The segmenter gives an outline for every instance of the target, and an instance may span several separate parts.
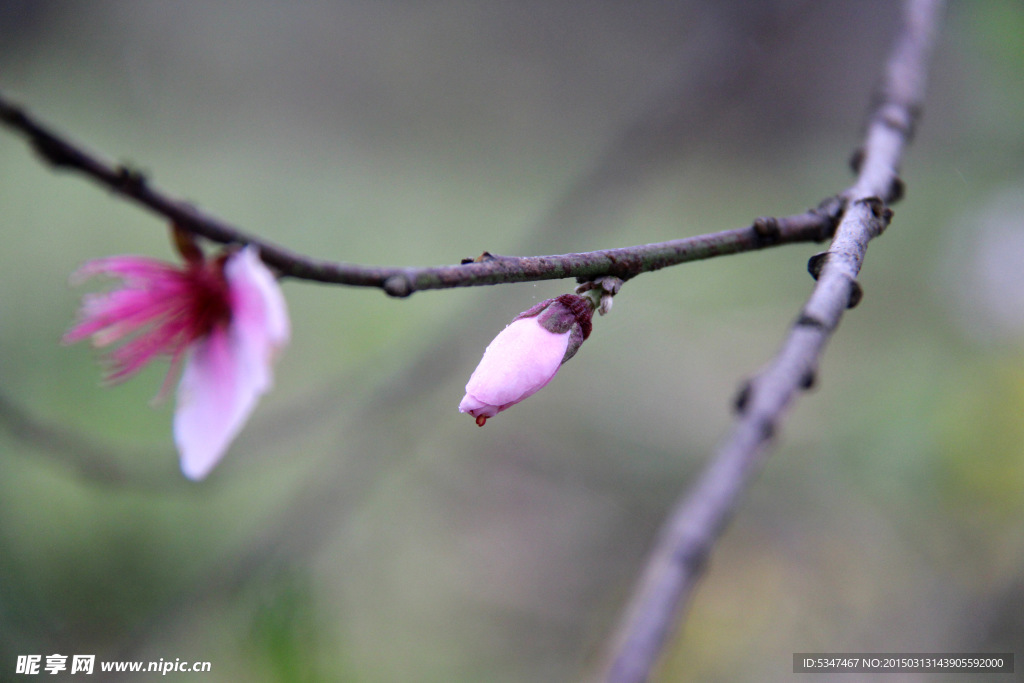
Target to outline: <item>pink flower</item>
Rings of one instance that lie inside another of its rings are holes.
[[[123,341],[107,355],[111,368],[108,379],[113,382],[125,380],[158,356],[170,356],[171,365],[161,396],[182,368],[174,420],[174,433],[184,474],[191,479],[203,479],[222,456],[254,408],[258,398],[272,386],[272,358],[289,339],[289,323],[284,299],[269,269],[260,261],[257,249],[251,246],[213,259],[205,259],[194,245],[183,250],[187,260],[183,267],[140,256],[116,256],[87,262],[73,278],[82,278],[103,274],[122,279],[123,287],[106,293],[85,295],[79,314],[80,321],[63,337],[66,344],[92,336],[94,346],[103,347]]]
[[[552,380],[563,363],[573,356],[590,333],[593,308],[588,298],[568,294],[541,302],[518,316],[488,345],[480,362],[466,386],[466,393],[459,406],[459,411],[475,416],[478,425],[483,426],[488,419],[537,392]]]

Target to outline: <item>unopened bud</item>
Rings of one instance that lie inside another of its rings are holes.
[[[574,355],[590,333],[593,308],[588,298],[568,294],[543,301],[520,314],[488,345],[483,357],[466,386],[466,393],[459,407],[460,412],[472,414],[481,427],[488,419],[537,392],[551,381],[562,364]]]

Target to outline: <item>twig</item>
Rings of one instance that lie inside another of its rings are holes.
[[[0,392],[0,429],[8,432],[13,438],[28,444],[86,481],[112,488],[131,487],[141,490],[167,492],[184,489],[177,480],[170,482],[159,473],[149,474],[137,468],[130,468],[120,465],[121,461],[132,462],[143,460],[142,453],[131,453],[122,458],[117,457],[116,450],[109,445],[94,442],[83,433],[58,424],[45,422],[33,415],[2,392]]]
[[[796,242],[823,241],[832,236],[842,204],[833,197],[807,212],[785,218],[758,218],[751,226],[658,243],[607,250],[534,257],[494,256],[486,253],[476,259],[466,259],[462,264],[433,267],[377,267],[315,259],[251,235],[156,188],[143,174],[126,166],[110,163],[47,127],[23,109],[13,104],[0,93],[0,122],[25,135],[38,153],[53,166],[80,172],[119,195],[134,201],[190,232],[222,244],[252,244],[259,247],[262,259],[283,276],[325,283],[381,288],[391,296],[403,297],[422,290],[544,280],[574,277],[582,281],[609,275],[625,280],[639,274],[686,262]]]
[[[818,281],[777,356],[760,374],[746,384],[737,401],[737,416],[730,432],[690,492],[675,505],[661,531],[614,638],[600,680],[610,683],[640,683],[647,680],[680,619],[715,543],[738,504],[740,496],[762,465],[770,442],[794,396],[813,383],[818,360],[845,310],[860,301],[860,288],[856,281],[869,241],[885,230],[892,213],[885,205],[899,198],[903,189],[897,173],[905,147],[910,141],[923,99],[928,60],[943,5],[942,0],[906,0],[903,25],[890,55],[876,104],[868,122],[863,148],[857,155],[858,180],[845,194],[848,204],[829,250],[811,259],[809,268]]]

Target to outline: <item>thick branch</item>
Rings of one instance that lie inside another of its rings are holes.
[[[80,172],[119,195],[136,202],[186,230],[221,244],[252,244],[258,246],[263,260],[283,276],[325,283],[381,288],[391,296],[408,296],[414,291],[567,278],[576,278],[582,281],[609,275],[625,279],[644,273],[687,262],[796,242],[823,241],[833,235],[842,202],[831,198],[815,209],[785,218],[760,218],[747,227],[652,244],[599,251],[533,257],[487,256],[459,264],[434,267],[377,267],[315,259],[254,236],[154,187],[143,174],[122,165],[110,163],[48,128],[23,109],[10,102],[0,92],[0,122],[25,135],[39,154],[53,166]]]
[[[795,394],[812,385],[819,358],[845,310],[860,301],[860,289],[856,281],[869,241],[884,230],[892,214],[885,204],[899,198],[902,186],[896,174],[922,104],[929,55],[943,5],[942,0],[908,0],[905,6],[904,23],[890,55],[876,105],[869,120],[859,160],[857,182],[844,194],[848,205],[829,250],[811,260],[809,267],[818,282],[775,359],[744,388],[737,403],[737,416],[732,429],[691,491],[676,504],[662,529],[613,642],[602,680],[611,683],[638,683],[646,681],[682,615],[714,545],[728,521],[748,483],[760,469],[770,442]]]

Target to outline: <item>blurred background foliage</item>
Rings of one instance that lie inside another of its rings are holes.
[[[277,381],[220,467],[202,484],[182,480],[170,436],[171,405],[151,405],[166,368],[157,366],[116,388],[103,388],[92,350],[59,345],[82,295],[66,279],[79,262],[115,252],[172,257],[162,221],[78,179],[51,172],[6,131],[0,138],[0,676],[11,676],[17,654],[94,653],[99,659],[210,660],[210,681],[571,681],[594,664],[664,514],[728,429],[730,398],[741,380],[770,358],[812,286],[804,265],[818,245],[800,245],[672,268],[630,281],[580,353],[545,391],[478,429],[455,409],[485,344],[518,312],[573,285],[557,282],[422,293],[397,301],[374,291],[285,282],[295,339],[279,364]],[[892,1],[398,1],[169,3],[145,0],[76,3],[6,0],[0,4],[0,88],[85,145],[148,172],[156,183],[255,234],[317,256],[370,264],[442,265],[481,253],[559,253],[637,244],[746,225],[756,216],[796,213],[847,186],[846,165],[899,14]],[[861,278],[866,298],[846,319],[827,352],[817,389],[798,403],[770,462],[718,547],[691,611],[659,674],[662,681],[789,679],[793,651],[1008,651],[1024,642],[1024,13],[1019,1],[952,2],[937,54],[926,115],[903,171],[909,190],[887,234],[872,246]]]

